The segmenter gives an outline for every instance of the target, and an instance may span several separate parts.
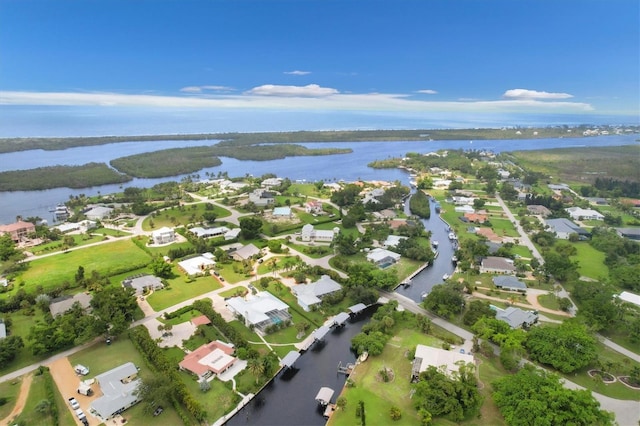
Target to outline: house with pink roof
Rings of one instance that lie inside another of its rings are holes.
[[[232,355],[236,349],[230,344],[217,340],[201,346],[192,352],[186,355],[179,365],[180,369],[191,372],[200,379],[205,379],[212,376],[221,374],[230,368],[238,360]]]

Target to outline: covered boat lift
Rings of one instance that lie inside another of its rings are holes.
[[[328,387],[321,387],[318,393],[315,398],[316,401],[324,406],[330,404],[331,399],[334,394],[334,390]]]
[[[349,307],[348,310],[350,312],[353,314],[357,314],[361,312],[366,309],[367,306],[366,305],[362,303],[359,303]]]
[[[300,357],[300,353],[296,351],[291,351],[279,362],[280,366],[284,368],[288,368],[292,367],[295,362]]]
[[[348,313],[344,312],[342,312],[335,316],[333,320],[333,324],[337,326],[343,326],[350,317]]]
[[[327,326],[322,325],[324,326],[322,326],[315,330],[313,335],[315,340],[322,340],[330,330],[331,329]]]

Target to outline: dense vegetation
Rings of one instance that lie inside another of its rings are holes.
[[[204,168],[218,166],[222,162],[211,153],[211,147],[191,147],[189,148],[177,148],[133,155],[112,160],[110,164],[118,170],[131,176],[142,178],[155,178],[180,175],[195,172]]]
[[[326,142],[389,141],[436,140],[463,140],[472,139],[479,140],[484,139],[543,138],[567,136],[568,126],[529,129],[521,135],[516,136],[513,132],[496,129],[449,129],[386,130],[323,131],[274,132],[262,133],[219,133],[197,134],[149,135],[82,137],[54,138],[10,138],[0,139],[0,153],[39,149],[48,150],[60,150],[73,147],[99,145],[124,142],[149,142],[165,140],[222,140],[226,143],[250,145],[260,143]],[[576,131],[569,135],[575,137],[581,137],[580,132]]]
[[[0,172],[0,191],[22,191],[41,190],[61,187],[76,188],[83,188],[102,185],[122,183],[130,181],[131,177],[120,173],[110,168],[105,163],[88,163],[88,164],[76,166],[52,166],[26,170],[21,170]]]
[[[531,365],[527,365],[513,375],[507,375],[500,378],[493,383],[495,391],[493,398],[505,419],[508,425],[538,425],[545,426],[565,424],[580,425],[609,425],[614,424],[612,415],[605,411],[600,410],[598,403],[588,390],[571,390],[564,387],[558,376],[535,368]]]
[[[416,215],[422,218],[429,219],[431,214],[429,199],[423,191],[419,190],[412,196],[409,201],[409,206],[412,214]]]

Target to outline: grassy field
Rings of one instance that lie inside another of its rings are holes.
[[[605,253],[599,251],[594,248],[587,242],[578,242],[573,244],[577,251],[577,255],[571,257],[572,260],[576,260],[579,262],[579,266],[578,270],[581,276],[585,276],[596,280],[607,279],[609,275],[608,267],[604,265]]]
[[[12,321],[11,334],[23,337],[25,345],[18,353],[15,359],[7,365],[0,365],[0,375],[7,373],[43,360],[50,355],[36,356],[32,355],[30,348],[26,347],[31,343],[27,339],[30,329],[35,322],[44,318],[42,311],[38,309],[34,309],[34,316],[26,315],[21,311],[11,313],[10,317]]]
[[[566,183],[575,183],[581,185],[594,182],[596,177],[601,176],[622,180],[627,180],[631,177],[638,176],[638,158],[640,158],[640,147],[636,145],[622,146],[577,148],[569,148],[533,151],[517,151],[510,153],[522,167],[528,170],[542,172]]]
[[[231,390],[230,383],[226,384],[216,379],[210,381],[211,389],[205,393],[200,388],[199,383],[195,380],[193,376],[185,372],[180,372],[180,376],[194,398],[203,405],[203,407],[207,413],[207,424],[211,424],[221,417],[239,402],[240,397]]]
[[[11,424],[35,424],[44,426],[55,425],[53,417],[49,414],[40,413],[36,411],[36,407],[40,401],[47,399],[47,396],[45,386],[45,375],[37,375],[39,376],[34,376],[24,408],[20,414]],[[59,406],[59,409],[62,408],[67,411],[65,407]]]
[[[32,254],[37,255],[62,251],[64,245],[62,240],[58,240],[36,246],[29,250]],[[78,247],[106,240],[105,236],[94,234],[88,236],[85,234],[74,234],[72,235],[68,235],[72,237],[74,242],[73,247]]]
[[[21,384],[23,378],[22,377],[15,380],[6,382],[0,383],[0,396],[7,398],[7,402],[3,405],[0,405],[0,419],[4,419],[12,410],[15,405],[16,399],[19,393]]]
[[[215,278],[209,275],[197,278],[191,282],[187,282],[187,278],[183,273],[167,281],[170,285],[161,290],[155,291],[146,298],[155,311],[162,310],[181,302],[218,289],[222,287],[219,281]]]
[[[143,222],[142,226],[145,231],[150,231],[164,227],[174,227],[180,224],[185,225],[188,223],[202,222],[202,214],[206,211],[213,211],[217,216],[217,220],[231,215],[230,211],[216,205],[210,210],[206,210],[207,202],[202,203],[194,204],[169,208],[156,213],[146,218]],[[212,227],[219,226],[213,223]],[[151,226],[152,222],[154,226]]]
[[[492,228],[497,235],[502,236],[515,237],[519,237],[519,234],[512,223],[507,219],[490,218]]]
[[[24,281],[28,287],[41,285],[46,291],[60,285],[65,281],[74,282],[74,276],[79,266],[83,266],[88,276],[94,270],[105,276],[111,276],[143,267],[150,262],[151,257],[137,246],[130,240],[121,240],[92,247],[88,249],[80,249],[35,260],[29,263],[29,268],[17,279]]]

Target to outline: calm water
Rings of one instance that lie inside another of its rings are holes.
[[[303,144],[308,147],[330,147],[351,148],[353,153],[319,157],[294,157],[269,161],[242,161],[222,157],[223,165],[199,171],[201,177],[206,172],[213,173],[226,172],[231,176],[243,176],[248,173],[257,176],[267,173],[272,173],[295,180],[317,181],[322,180],[334,181],[342,179],[348,181],[358,179],[400,181],[408,185],[408,177],[403,171],[396,169],[372,169],[366,165],[375,160],[404,156],[408,152],[427,152],[442,149],[484,149],[496,152],[506,151],[593,146],[610,146],[636,144],[637,135],[617,135],[603,137],[568,139],[458,141],[392,142],[357,142],[315,143]],[[105,162],[118,157],[157,150],[182,146],[202,146],[211,141],[162,141],[158,142],[134,142],[75,148],[59,151],[48,151],[36,150],[5,154],[0,154],[0,171],[60,164],[75,165],[96,161]],[[184,176],[156,179],[136,179],[123,185],[108,185],[77,190],[62,188],[40,191],[0,192],[0,223],[14,222],[16,216],[39,216],[51,221],[52,217],[48,209],[68,199],[70,195],[84,194],[89,195],[104,194],[121,191],[128,186],[149,187],[161,182],[180,179]]]
[[[324,425],[326,421],[323,416],[323,410],[314,398],[321,387],[325,386],[333,389],[335,393],[331,401],[335,403],[347,376],[336,373],[339,362],[343,364],[355,362],[356,357],[350,348],[351,338],[358,333],[376,309],[372,307],[347,323],[344,328],[336,329],[326,335],[324,342],[303,353],[294,365],[294,369],[282,372],[261,392],[253,400],[225,424],[235,426],[242,425],[279,426]]]

